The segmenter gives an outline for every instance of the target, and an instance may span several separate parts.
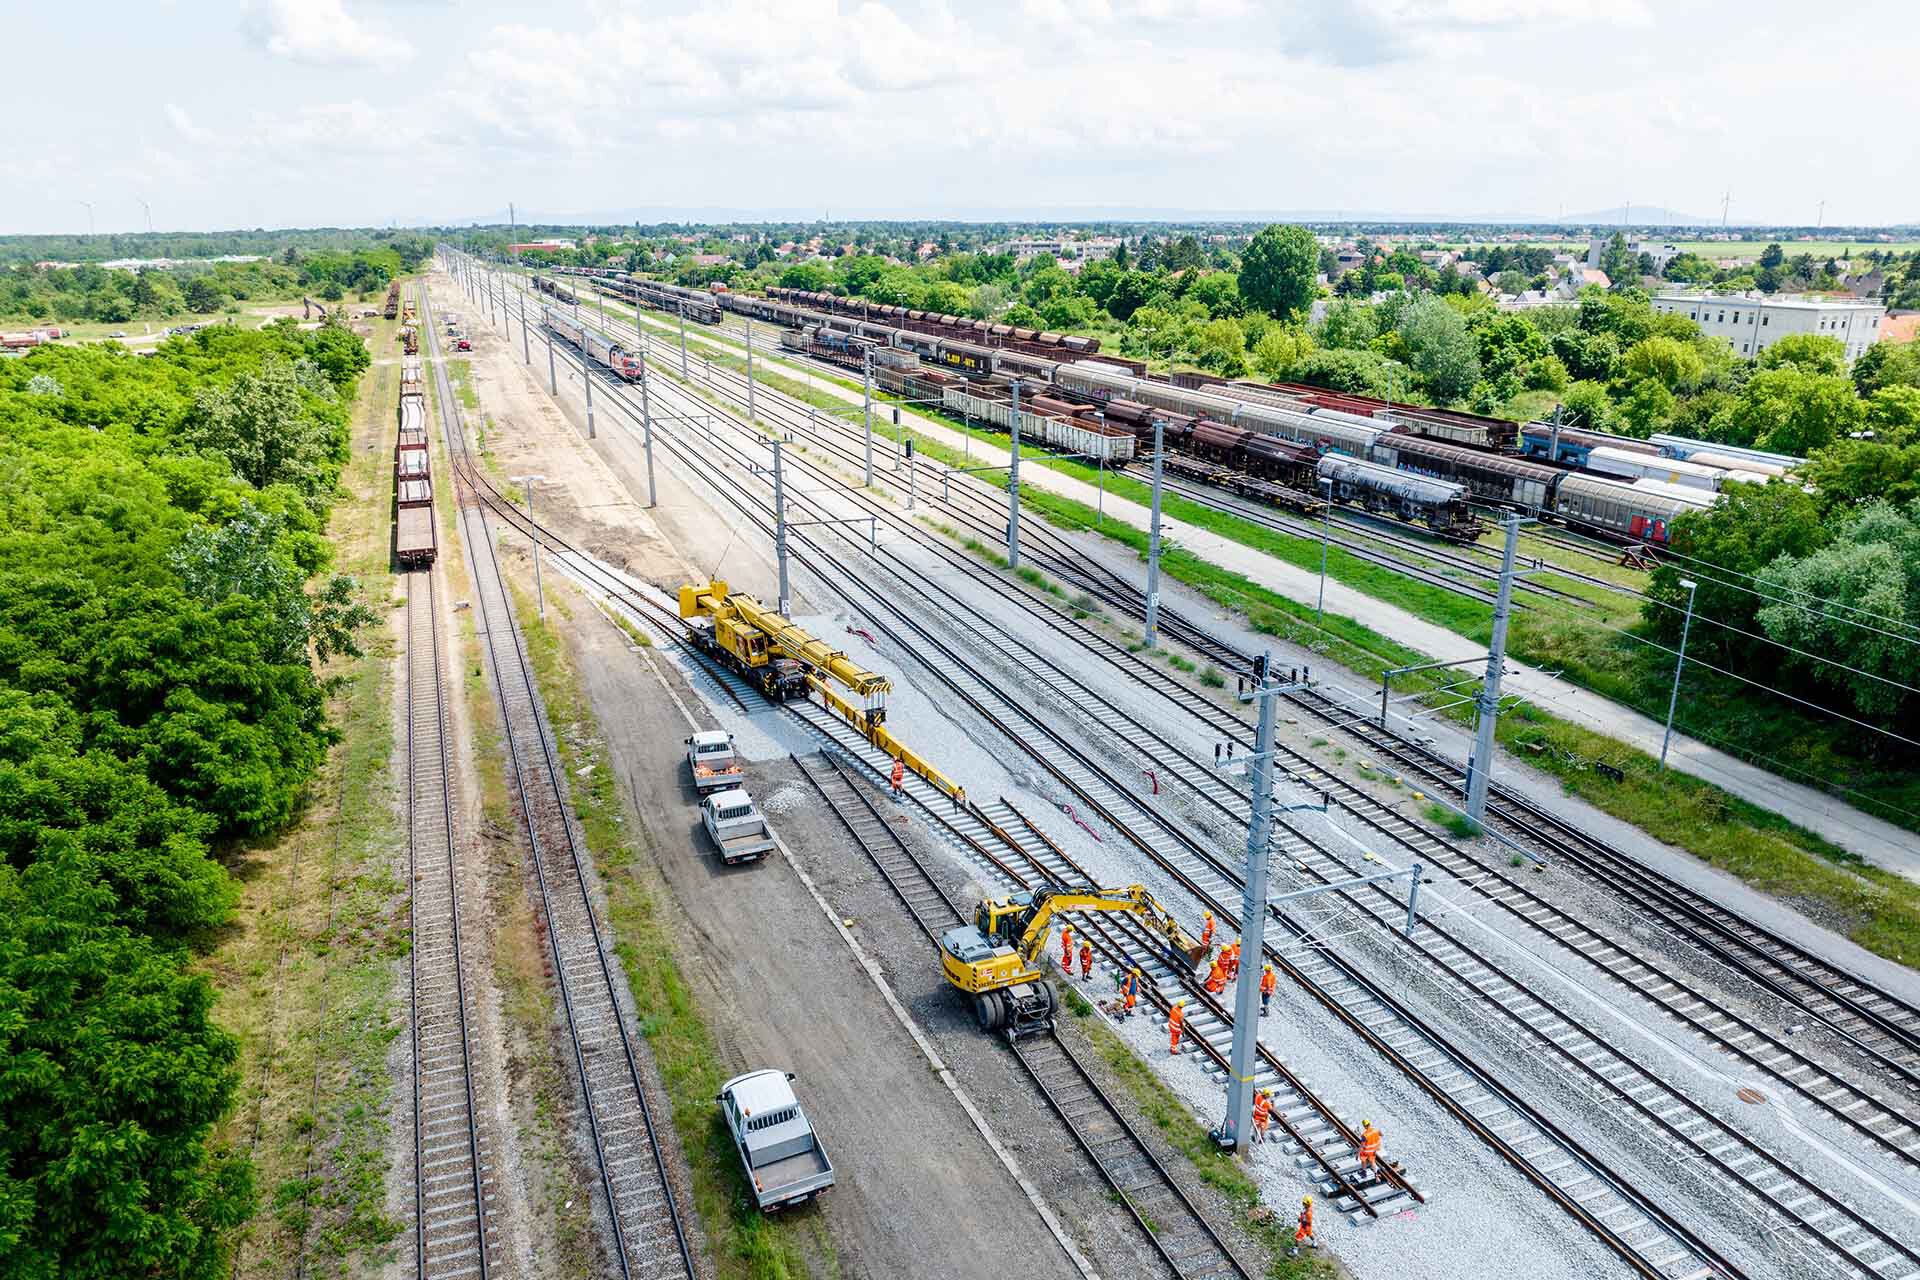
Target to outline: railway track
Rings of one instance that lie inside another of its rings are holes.
[[[1060,1037],[1047,1033],[1009,1042],[1015,1058],[1126,1208],[1173,1276],[1186,1280],[1251,1280],[1251,1276],[1073,1050]],[[909,910],[932,944],[947,930],[968,923],[967,913],[948,895],[928,869],[882,817],[843,764],[825,756],[794,761]]]
[[[1869,1269],[1861,1274],[1884,1274],[1885,1257],[1869,1257],[1860,1265]],[[1891,1245],[1881,1241],[1879,1246],[1865,1250],[1876,1255],[1888,1247],[1893,1247],[1897,1252],[1897,1245]],[[1830,1217],[1833,1209],[1826,1209],[1818,1212],[1818,1217]],[[1872,1232],[1868,1232],[1868,1236],[1872,1236]]]
[[[435,570],[405,573],[405,677],[410,949],[416,1275],[423,1280],[487,1277],[493,1240],[488,1219],[491,1172],[475,1099],[473,1046],[469,1028],[472,1011],[461,944],[461,885],[454,831]]]
[[[1343,983],[1369,992],[1370,1016],[1356,1014],[1302,974],[1276,947],[1266,955],[1417,1082],[1633,1266],[1634,1273],[1655,1279],[1742,1274],[1654,1200],[1548,1120],[1436,1030],[1426,1027],[1345,960],[1328,959]],[[897,643],[922,643],[941,658],[943,678],[948,663],[967,671],[967,663],[885,599],[863,595],[847,569],[809,540],[815,554],[805,557],[822,580],[839,579],[835,587]],[[1223,897],[1207,898],[1205,890],[1166,859],[1155,859],[1231,925],[1234,918]],[[1075,793],[1153,857],[1153,846],[1130,830],[1127,819],[1100,812],[1100,803],[1084,788]],[[730,496],[756,523],[765,519],[765,503],[736,495]],[[910,637],[880,619],[891,616],[913,633]],[[1091,764],[1069,744],[1055,743],[1078,761]],[[1023,743],[1029,755],[1046,768],[1049,760]],[[1188,852],[1204,857],[1206,851],[1195,841]],[[723,493],[733,486],[724,479],[715,483]],[[706,459],[682,455],[697,468]],[[1456,1097],[1441,1081],[1466,1092]],[[1398,1019],[1383,1035],[1379,1024]],[[1115,783],[1111,795],[1123,794]]]
[[[1403,524],[1349,507],[1339,507],[1332,526],[1341,534],[1330,543],[1363,561],[1403,572],[1415,580],[1491,605],[1494,592],[1452,574],[1467,574],[1482,580],[1498,575],[1500,552],[1476,543],[1439,545],[1408,533]],[[1318,521],[1288,516],[1265,504],[1210,486],[1170,476],[1164,482],[1167,491],[1216,510],[1295,537],[1317,542],[1321,535]],[[1577,609],[1593,609],[1599,607],[1586,596],[1535,580],[1522,580],[1516,584],[1516,599],[1526,608],[1529,595]],[[1637,597],[1645,592],[1565,565],[1535,566],[1596,588]],[[771,345],[766,348],[770,357],[803,364],[843,378],[849,374],[846,367],[816,360],[805,354]],[[1593,558],[1613,560],[1611,553],[1567,538],[1545,538],[1550,544]],[[698,331],[743,339],[745,326],[728,319],[720,325],[698,325]],[[602,316],[602,324],[633,330],[637,328],[617,316]],[[1142,481],[1141,467],[1116,467],[1115,472]],[[588,279],[578,280],[598,295],[602,291]],[[621,296],[620,307],[630,310],[633,303]],[[649,340],[664,342],[657,334],[648,334]]]
[[[468,453],[459,407],[435,343],[433,362],[449,455],[468,498],[458,508],[475,582],[475,611],[500,707],[509,774],[527,841],[574,1069],[579,1081],[593,1167],[610,1225],[608,1252],[620,1276],[656,1280],[699,1276],[633,1048],[619,977],[593,904],[581,839],[571,819],[565,781],[529,660],[513,618],[486,513],[499,500]],[[429,333],[435,331],[429,299],[421,289],[422,319]]]
[[[1489,810],[1509,837],[1529,847],[1543,843],[1578,866],[1583,873],[1648,910],[1684,939],[1706,928],[1704,946],[1714,958],[1849,1040],[1869,1065],[1877,1065],[1909,1087],[1920,1084],[1920,1011],[1818,960],[1785,939],[1753,925],[1567,824],[1495,783],[1498,804]],[[1094,563],[1038,521],[1028,534],[1028,554],[1052,572],[1136,617],[1145,611],[1138,588]],[[1444,792],[1464,796],[1460,774],[1425,750],[1354,722],[1350,710],[1303,692],[1293,701],[1329,727],[1338,727]],[[1801,1090],[1823,1110],[1871,1116],[1869,1139],[1911,1158],[1917,1136],[1903,1118],[1817,1068],[1818,1091]],[[1386,811],[1362,791],[1297,754],[1288,763],[1370,811],[1370,817],[1426,853],[1440,846],[1457,867],[1464,855],[1431,832]],[[1252,657],[1163,608],[1160,619],[1170,634],[1228,669],[1249,665]],[[1132,671],[1178,701],[1194,702],[1191,691],[1167,674],[1135,658]],[[1761,1037],[1782,1071],[1803,1072],[1802,1058],[1776,1037]],[[993,537],[1001,508],[963,512],[974,531]],[[1252,727],[1235,717],[1214,715],[1215,725],[1249,741]],[[1709,1010],[1705,1016],[1733,1035],[1751,1024]],[[714,381],[744,387],[744,377],[715,369]],[[779,397],[771,392],[761,400],[762,417],[777,410]],[[1605,950],[1611,945],[1589,932],[1584,940],[1589,950]],[[1676,987],[1667,992],[1685,1007],[1689,995]],[[1558,912],[1555,927],[1578,927]],[[1479,859],[1479,872],[1497,871],[1486,859]],[[931,501],[933,483],[923,486]]]

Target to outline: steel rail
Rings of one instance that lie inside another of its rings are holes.
[[[614,1259],[623,1277],[699,1277],[626,1023],[626,1015],[590,892],[580,842],[572,825],[564,778],[528,656],[519,635],[488,525],[484,481],[470,456],[461,416],[436,342],[433,360],[449,452],[456,474],[474,500],[461,505],[461,520],[469,522],[479,628],[494,676],[510,770],[531,859],[588,1126],[588,1136],[611,1224]],[[635,1137],[642,1134],[647,1150],[639,1155],[611,1154],[610,1144]],[[422,288],[422,321],[432,333],[431,304]]]

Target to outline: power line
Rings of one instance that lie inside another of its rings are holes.
[[[1916,748],[1920,748],[1919,741],[1852,716],[1694,657],[1689,657],[1688,662],[1694,665],[1815,710]],[[1616,633],[1660,651],[1678,657],[1680,651],[1602,620],[1589,618],[1580,620]],[[1565,621],[1574,621],[1570,615],[1550,615]]]
[[[1796,656],[1835,667],[1855,675],[1887,684],[1909,693],[1920,695],[1920,689],[1897,680],[1858,668],[1832,658],[1806,651],[1768,636],[1748,631],[1733,624],[1702,614],[1696,610],[1693,615],[1695,623],[1708,623],[1749,639],[1775,646]],[[1667,602],[1649,598],[1649,602],[1676,613],[1684,612],[1683,607]]]

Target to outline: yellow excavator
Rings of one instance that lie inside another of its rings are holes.
[[[974,923],[947,930],[939,941],[945,977],[953,987],[971,997],[977,1023],[983,1031],[1004,1031],[1010,1039],[1051,1028],[1057,1000],[1041,966],[1052,917],[1058,912],[1125,912],[1141,918],[1164,944],[1168,961],[1194,969],[1210,949],[1187,934],[1142,885],[1119,889],[1040,889],[984,900],[977,906]]]

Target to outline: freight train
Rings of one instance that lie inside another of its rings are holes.
[[[557,267],[558,273],[590,278],[602,286],[628,299],[670,314],[683,314],[688,319],[708,324],[719,324],[724,316],[712,293],[636,278],[626,273],[605,268],[573,267]]]
[[[941,405],[956,384],[1018,378],[1125,425],[1150,446],[1152,417],[1161,417],[1167,447],[1243,473],[1253,487],[1278,485],[1310,498],[1282,505],[1307,506],[1331,479],[1336,498],[1396,514],[1454,540],[1472,540],[1480,530],[1469,508],[1475,502],[1567,522],[1618,540],[1665,545],[1673,518],[1712,503],[1712,492],[1674,494],[1628,478],[1576,477],[1584,483],[1567,488],[1568,471],[1516,458],[1513,424],[1454,411],[1420,409],[1293,384],[1251,384],[1182,373],[1175,382],[1144,377],[1133,362],[1059,358],[1071,350],[1063,343],[1049,359],[1015,345],[984,345],[998,336],[986,322],[963,321],[968,339],[933,332],[946,317],[917,313],[885,309],[824,295],[775,288],[767,297],[657,285],[663,297],[708,297],[716,308],[783,326],[803,336],[785,345],[853,367],[872,366],[876,385],[911,399]],[[1581,465],[1598,444],[1640,444],[1650,457],[1658,450],[1623,438],[1532,423],[1516,436],[1519,450],[1544,456],[1550,443],[1564,462],[1578,448]],[[1323,454],[1374,464],[1322,477],[1318,463]],[[883,361],[883,352],[910,352],[936,368],[904,368]],[[1410,473],[1438,484],[1391,483],[1382,470]],[[834,307],[827,313],[798,304],[802,301]],[[863,308],[860,320],[844,313]]]
[[[626,381],[632,382],[641,378],[644,372],[644,361],[641,355],[629,352],[619,343],[610,341],[600,333],[581,324],[553,308],[544,308],[543,321],[550,333],[567,341],[587,357]]]
[[[426,425],[426,405],[419,358],[408,358],[403,365],[394,464],[395,486],[395,559],[402,569],[427,568],[435,561],[437,550],[437,524],[433,508],[433,493]]]

